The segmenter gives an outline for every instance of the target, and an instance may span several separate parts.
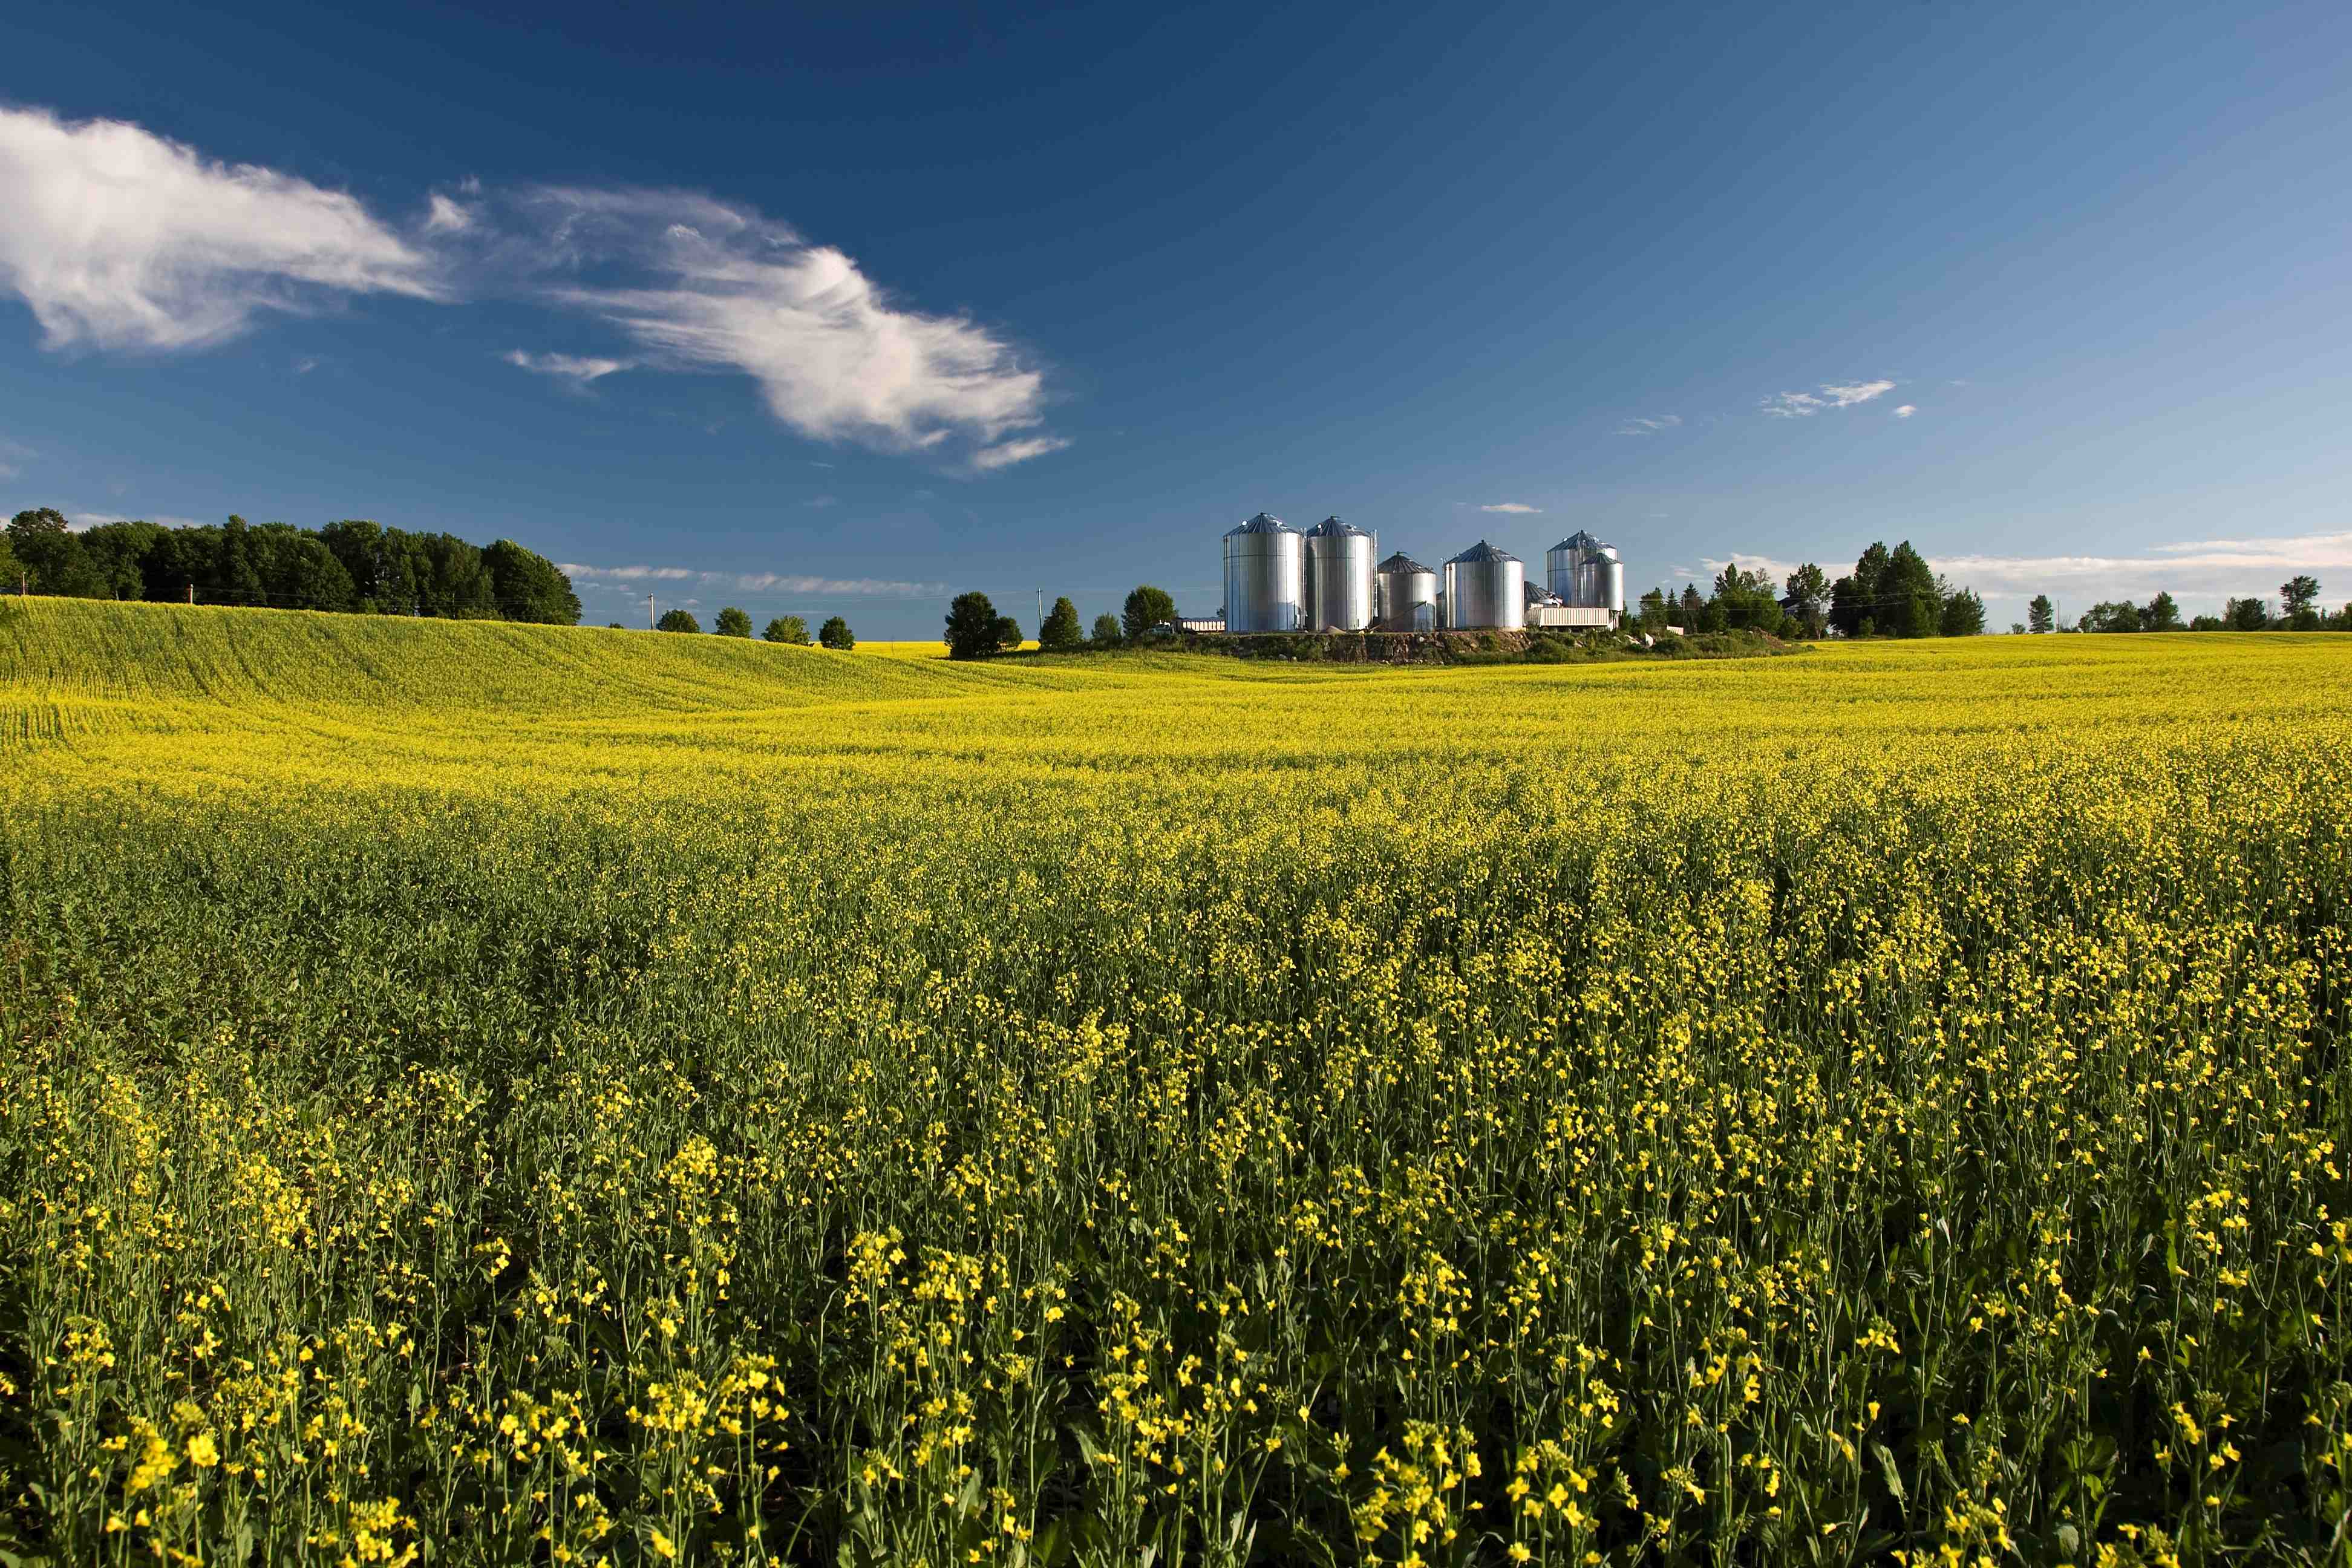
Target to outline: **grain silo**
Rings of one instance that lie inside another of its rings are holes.
[[[1437,629],[1438,574],[1402,552],[1380,562],[1374,579],[1374,615],[1379,629],[1392,632],[1426,632]]]
[[[1373,616],[1373,563],[1376,547],[1374,536],[1333,516],[1309,529],[1304,538],[1307,630],[1366,630]]]
[[[1605,610],[1621,616],[1624,608],[1624,572],[1619,551],[1581,529],[1547,552],[1547,587],[1569,607]]]
[[[1444,615],[1446,629],[1521,629],[1524,625],[1525,565],[1516,557],[1483,541],[1447,562],[1444,571]]]
[[[1305,541],[1299,531],[1263,511],[1228,531],[1223,539],[1226,631],[1234,633],[1286,632],[1299,630],[1305,616]]]

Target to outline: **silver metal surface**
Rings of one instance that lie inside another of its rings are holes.
[[[1380,563],[1374,577],[1374,612],[1376,625],[1382,630],[1396,632],[1434,631],[1438,625],[1439,578],[1436,573],[1401,552]]]
[[[1549,589],[1570,607],[1602,608],[1622,615],[1624,606],[1623,567],[1618,550],[1581,529],[1549,550],[1546,557],[1546,577]]]
[[[1376,543],[1374,536],[1333,516],[1314,526],[1305,534],[1306,626],[1311,630],[1363,630],[1370,625],[1373,614],[1373,563]]]
[[[1524,625],[1525,565],[1516,557],[1483,541],[1447,563],[1444,571],[1444,612],[1447,629],[1521,629]]]
[[[1226,629],[1233,633],[1297,631],[1305,620],[1305,541],[1300,532],[1263,511],[1226,533],[1223,539]]]

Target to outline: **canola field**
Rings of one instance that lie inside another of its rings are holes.
[[[0,615],[0,1563],[2065,1564],[2346,1562],[2352,1469],[2352,637],[2245,636],[1967,639],[1708,664],[1389,670],[1137,656],[962,664],[644,634],[33,600]]]

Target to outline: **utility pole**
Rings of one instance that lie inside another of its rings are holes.
[[[656,629],[655,616],[655,597],[650,592],[647,596],[648,613],[648,629]]]
[[[186,586],[186,603],[190,607],[194,604],[193,580]]]
[[[1041,635],[1044,616],[1042,599],[1042,586],[1036,590],[1037,606],[1037,625]]]

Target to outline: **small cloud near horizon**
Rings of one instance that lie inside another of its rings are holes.
[[[1489,513],[1519,514],[1539,513],[1541,509],[1523,503],[1513,502],[1480,505],[1479,510]]]
[[[1627,420],[1618,427],[1615,433],[1622,436],[1643,436],[1679,426],[1683,422],[1679,416],[1670,414],[1654,417],[1633,417]]]
[[[1897,383],[1885,379],[1851,384],[1823,384],[1814,393],[1782,392],[1762,399],[1759,406],[1768,416],[1784,418],[1807,418],[1829,409],[1843,408],[1869,402],[1894,389]]]

